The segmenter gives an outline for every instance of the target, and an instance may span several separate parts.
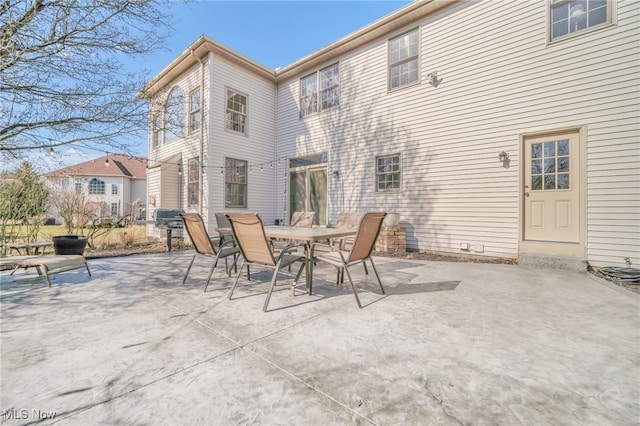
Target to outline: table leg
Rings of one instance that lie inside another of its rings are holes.
[[[305,244],[305,255],[307,264],[306,267],[306,286],[308,290],[308,294],[311,295],[312,293],[312,289],[313,267],[313,260],[311,254],[311,249],[310,244]]]
[[[170,252],[171,252],[172,248],[172,231],[171,227],[166,229],[167,237],[166,243],[167,247],[167,251]]]

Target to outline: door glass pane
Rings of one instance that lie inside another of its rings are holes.
[[[567,173],[561,173],[563,174],[558,174],[557,179],[557,185],[558,189],[569,189],[569,174]]]
[[[532,176],[532,180],[531,187],[532,185],[532,190],[541,190],[542,188],[542,176],[538,175],[536,176]]]
[[[555,189],[556,189],[555,182],[556,182],[555,175],[545,175],[544,178],[544,189],[550,190]]]
[[[298,211],[305,211],[306,189],[306,171],[292,171],[290,174],[290,205],[289,220],[293,212]]]
[[[545,142],[544,145],[544,157],[552,157],[556,155],[555,152],[556,145],[555,141],[551,141],[553,142]]]
[[[555,158],[553,158],[549,159],[545,158],[544,163],[544,170],[545,174],[551,173],[555,173]]]
[[[569,170],[569,157],[559,157],[558,160],[558,172],[568,172]]]
[[[532,162],[531,173],[534,174],[541,174],[542,172],[542,160],[533,160]]]
[[[542,156],[542,144],[540,143],[534,143],[536,144],[532,144],[532,158],[536,159],[537,158],[541,158]]]
[[[562,140],[557,142],[557,150],[558,150],[557,154],[558,156],[569,155],[569,140]]]
[[[315,212],[313,225],[325,225],[327,222],[327,172],[325,168],[320,170],[314,170],[310,171],[309,192],[309,201],[310,207],[309,211]]]

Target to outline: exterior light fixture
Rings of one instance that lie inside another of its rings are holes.
[[[438,79],[437,71],[433,71],[428,74],[427,73],[428,83],[434,87],[438,87],[438,86],[442,81],[443,80],[442,78]]]
[[[503,151],[499,153],[498,157],[500,162],[504,163],[509,160],[509,155],[507,152]]]

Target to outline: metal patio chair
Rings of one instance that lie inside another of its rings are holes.
[[[231,276],[231,270],[226,261],[229,256],[233,256],[233,262],[232,266],[236,266],[237,259],[240,253],[239,247],[232,246],[234,242],[232,239],[217,245],[209,236],[205,227],[201,216],[197,213],[180,213],[182,220],[196,252],[190,262],[183,280],[183,286],[188,276],[195,259],[199,255],[213,257],[213,264],[210,270],[205,286],[204,291],[206,292],[208,286],[214,270],[221,258],[225,259],[225,269],[228,275]]]
[[[311,256],[314,260],[326,262],[335,266],[338,270],[338,276],[340,282],[340,276],[346,271],[348,279],[359,307],[362,308],[355,286],[348,268],[353,265],[360,263],[364,264],[367,260],[370,262],[380,287],[382,294],[386,294],[371,255],[374,249],[376,241],[380,232],[386,213],[382,212],[370,212],[363,215],[358,224],[358,230],[350,250],[346,251],[331,245],[316,243],[312,244],[312,251]],[[316,245],[330,251],[321,253],[316,256],[315,251]]]
[[[278,272],[283,268],[299,261],[301,264],[291,288],[293,295],[299,278],[306,264],[306,257],[302,254],[290,254],[290,250],[297,249],[296,245],[288,246],[278,254],[274,253],[271,245],[265,234],[262,219],[255,213],[228,213],[227,217],[230,221],[235,241],[240,249],[243,259],[238,271],[235,281],[229,295],[230,300],[236,287],[244,265],[257,265],[273,269],[271,284],[262,310],[266,313],[272,292],[276,284]],[[247,275],[250,280],[250,272],[247,266]]]

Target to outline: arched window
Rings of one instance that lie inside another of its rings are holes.
[[[183,137],[183,133],[185,118],[184,108],[185,106],[183,91],[178,87],[174,87],[169,94],[165,108],[164,133],[165,143],[174,141],[179,138]]]
[[[104,181],[99,180],[95,178],[93,178],[89,183],[89,194],[104,194],[105,192],[105,185]]]

